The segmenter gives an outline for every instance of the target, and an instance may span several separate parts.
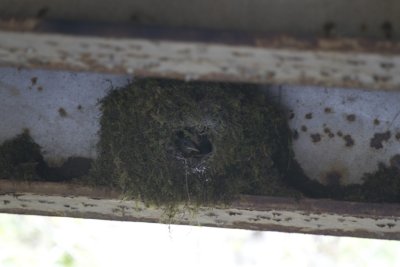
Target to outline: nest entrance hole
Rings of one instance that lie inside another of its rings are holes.
[[[177,149],[184,157],[189,158],[202,158],[212,153],[213,151],[213,146],[206,134],[202,133],[197,133],[196,131],[189,129],[185,129],[176,132],[176,136],[175,143]]]

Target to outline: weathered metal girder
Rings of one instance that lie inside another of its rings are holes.
[[[234,0],[221,0],[217,2],[212,0],[172,0],[168,1],[158,0],[114,0],[112,6],[108,0],[38,0],[34,1],[28,0],[1,0],[0,5],[0,17],[9,18],[24,18],[57,19],[73,21],[83,20],[101,22],[118,22],[129,23],[130,27],[139,25],[192,28],[196,29],[233,30],[248,32],[258,32],[304,36],[319,36],[364,37],[383,39],[395,39],[400,37],[399,19],[400,7],[399,1],[393,0],[355,0],[351,1],[341,0],[254,0],[250,1]]]
[[[371,204],[333,201],[329,200],[293,199],[271,197],[249,196],[243,196],[229,206],[205,207],[195,208],[195,212],[191,212],[187,207],[180,207],[173,219],[169,219],[162,208],[149,207],[138,201],[121,199],[119,193],[100,188],[92,188],[69,184],[42,182],[29,183],[25,182],[12,182],[5,180],[0,180],[0,212],[9,213],[46,215],[51,216],[64,216],[82,218],[133,221],[157,222],[230,228],[308,233],[328,235],[361,237],[385,239],[400,239],[400,205],[388,204]]]
[[[322,38],[302,39],[282,35],[278,36],[211,32],[206,31],[166,30],[151,28],[140,28],[132,29],[110,26],[95,26],[88,24],[79,24],[47,23],[32,20],[23,22],[9,21],[0,25],[0,66],[5,66],[80,71],[133,74],[139,76],[165,77],[190,80],[209,80],[302,85],[314,85],[326,87],[344,87],[391,90],[398,90],[400,86],[400,42],[385,40],[377,41],[349,38],[326,39]]]

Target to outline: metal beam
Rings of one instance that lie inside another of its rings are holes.
[[[189,0],[114,0],[112,4],[107,0],[17,0],[1,0],[0,5],[0,17],[23,18],[58,19],[73,21],[81,20],[111,22],[126,22],[133,26],[139,25],[193,28],[197,29],[234,30],[249,32],[262,32],[272,34],[282,34],[302,36],[320,36],[363,37],[384,39],[389,38],[395,39],[400,37],[400,2],[395,0],[334,0],[253,0],[249,1],[237,0]]]
[[[61,34],[50,32],[42,32],[0,31],[0,66],[6,66],[115,73],[125,73],[143,76],[165,77],[190,80],[209,80],[302,85],[316,85],[326,87],[347,87],[386,90],[400,90],[400,43],[392,42],[365,42],[360,40],[334,39],[318,39],[311,41],[283,37],[265,38],[254,37],[251,43],[248,39],[243,45],[239,40],[236,44],[228,44],[213,40],[209,42],[201,39],[195,40],[167,40],[153,35],[151,38],[137,37],[125,37],[111,38],[107,36],[91,36],[79,34]]]
[[[181,206],[178,211],[172,219],[167,216],[162,208],[147,206],[137,200],[123,200],[119,192],[109,190],[102,188],[92,188],[71,184],[66,184],[43,182],[13,182],[5,180],[0,180],[0,212],[7,213],[59,216],[99,219],[170,223],[177,224],[210,226],[215,227],[249,229],[320,234],[327,235],[348,236],[400,240],[400,206],[396,204],[373,204],[357,203],[327,200],[295,199],[254,196],[243,196],[229,206],[219,205],[212,207],[201,207],[193,209]]]

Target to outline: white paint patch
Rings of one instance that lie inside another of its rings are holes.
[[[100,114],[98,102],[112,88],[127,84],[128,76],[108,75],[104,74],[84,73],[64,72],[7,68],[0,68],[0,142],[14,137],[25,129],[29,129],[30,133],[36,142],[42,147],[45,158],[57,162],[70,156],[95,157]]]
[[[362,178],[365,173],[371,173],[377,171],[379,162],[390,166],[390,158],[400,153],[400,92],[382,92],[351,89],[307,87],[293,86],[277,86],[268,89],[275,101],[280,103],[287,109],[290,128],[298,133],[298,139],[293,141],[293,146],[295,153],[296,159],[310,178],[324,182],[329,174],[336,173],[341,175],[342,184],[363,183]],[[384,133],[390,131],[390,139],[381,142],[382,148],[371,147],[371,141],[376,133]],[[313,141],[312,135],[320,135],[320,141]],[[351,139],[353,143],[347,144]],[[346,143],[346,138],[350,138]]]

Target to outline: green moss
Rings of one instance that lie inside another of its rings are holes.
[[[39,145],[35,143],[29,134],[27,130],[22,133],[18,135],[14,138],[6,141],[0,146],[0,178],[3,179],[26,180],[39,180],[40,178],[37,171],[38,167],[43,163],[43,158],[41,154],[40,147]]]
[[[269,102],[264,94],[255,86],[248,85],[146,79],[137,81],[126,87],[111,91],[100,103],[102,114],[98,157],[92,170],[92,180],[94,184],[111,186],[123,191],[126,196],[141,199],[150,204],[170,204],[188,202],[199,204],[220,201],[228,201],[240,194],[267,195],[287,195],[291,193],[283,181],[283,172],[288,168],[290,153],[290,135],[285,118],[280,110]]]
[[[301,172],[297,172],[297,175],[290,176],[297,183],[290,183],[306,196],[312,198],[327,198],[337,200],[342,200],[360,202],[375,202],[398,203],[400,202],[400,171],[398,166],[385,166],[384,164],[380,164],[378,170],[375,172],[365,174],[362,179],[364,183],[360,184],[355,184],[343,186],[338,184],[332,185],[323,185],[316,181],[311,180]]]
[[[60,167],[49,167],[43,158],[40,147],[31,137],[28,130],[24,130],[22,133],[0,145],[0,179],[4,179],[30,181],[54,181],[52,182],[69,181],[75,178],[75,181],[79,181],[88,174],[92,161],[93,160],[81,157],[69,157]]]
[[[382,164],[381,164],[376,172],[371,174],[367,174],[363,177],[364,183],[361,185],[353,185],[346,188],[347,193],[346,200],[369,202],[390,202],[394,203],[396,202],[400,202],[400,172],[398,168],[392,166],[388,167]]]

